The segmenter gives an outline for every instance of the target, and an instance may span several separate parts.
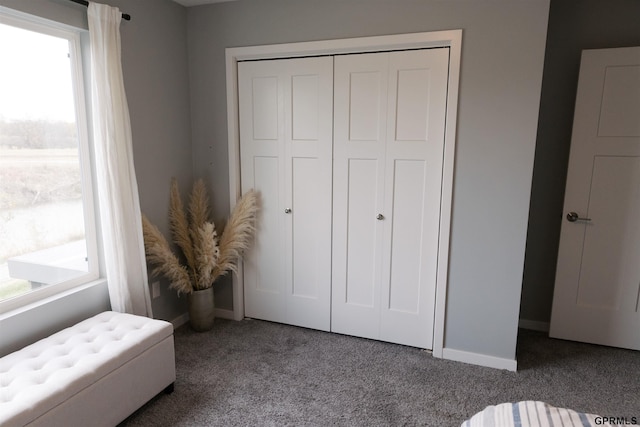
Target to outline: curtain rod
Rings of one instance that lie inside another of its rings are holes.
[[[86,0],[69,0],[69,1],[86,6],[90,5],[88,4],[90,3]],[[123,19],[128,21],[131,20],[131,16],[129,14],[123,13],[122,12],[122,17]]]

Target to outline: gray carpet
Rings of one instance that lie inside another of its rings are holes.
[[[186,324],[175,332],[177,379],[173,394],[158,396],[125,421],[123,426],[456,426],[488,405],[521,400],[542,400],[554,405],[602,415],[640,418],[640,352],[549,339],[544,333],[520,330],[518,342],[518,372],[516,373],[437,359],[418,349],[254,320],[238,322],[216,319],[214,330],[204,333],[193,332]]]

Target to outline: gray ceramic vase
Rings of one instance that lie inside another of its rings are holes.
[[[212,329],[214,322],[214,297],[213,286],[207,289],[194,291],[188,295],[188,309],[190,322],[190,326],[197,332],[204,332]]]

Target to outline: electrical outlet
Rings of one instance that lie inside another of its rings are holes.
[[[152,297],[153,299],[161,297],[160,296],[160,282],[158,281],[156,281],[152,283]]]

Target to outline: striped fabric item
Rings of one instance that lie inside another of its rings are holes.
[[[602,417],[590,414],[581,413],[568,409],[554,407],[544,402],[532,401],[523,401],[515,403],[505,403],[494,406],[489,406],[482,411],[476,414],[470,419],[462,423],[461,427],[554,427],[558,426],[571,427],[612,426],[602,421]]]

